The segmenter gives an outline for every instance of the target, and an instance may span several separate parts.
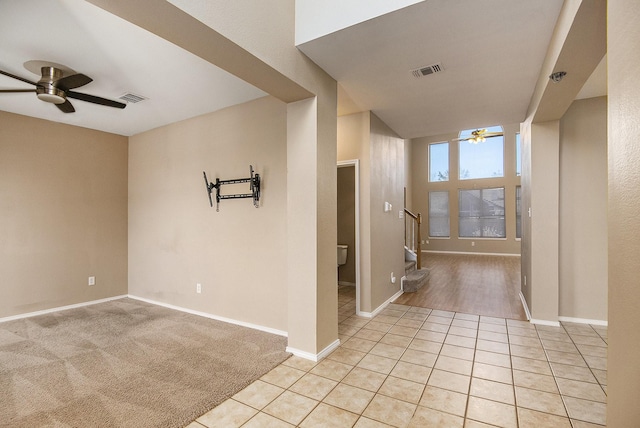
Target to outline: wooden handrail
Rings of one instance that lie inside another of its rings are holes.
[[[415,220],[417,220],[418,219],[418,215],[414,214],[409,210],[406,207],[404,210],[406,214],[407,214]]]
[[[416,263],[416,268],[421,270],[421,261],[422,257],[421,250],[421,228],[422,218],[421,213],[415,214],[406,208],[404,210],[406,214],[414,220],[417,226],[416,229],[416,239],[417,237],[416,254],[417,258]],[[405,234],[405,241],[406,239],[406,232]]]

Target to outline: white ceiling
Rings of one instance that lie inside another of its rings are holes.
[[[24,69],[23,64],[30,60],[43,60],[65,65],[92,78],[93,82],[74,91],[116,100],[127,91],[149,98],[143,102],[128,105],[122,110],[70,99],[76,109],[76,113],[64,114],[53,105],[41,101],[32,93],[0,94],[0,110],[129,136],[153,128],[265,96],[264,92],[174,45],[85,1],[79,0],[1,0],[0,5],[0,69],[36,82],[40,77]],[[34,89],[31,85],[0,75],[0,89]]]
[[[454,132],[464,129],[522,122],[524,118],[563,0],[426,0],[306,42],[298,47],[339,82],[339,114],[371,110],[404,139]],[[39,77],[25,69],[23,64],[30,60],[43,60],[63,64],[95,80],[75,90],[115,100],[129,91],[150,99],[137,104],[130,104],[123,110],[72,100],[76,113],[66,114],[30,93],[0,94],[0,110],[129,136],[143,131],[261,97],[266,93],[180,48],[83,0],[0,0],[0,69],[36,81]],[[441,62],[444,72],[418,79],[412,76],[410,69]],[[0,89],[17,88],[32,89],[31,85],[0,75]],[[582,97],[604,95],[607,86],[601,83],[582,93]],[[606,66],[601,66],[596,74],[601,82],[606,82]]]
[[[338,81],[352,102],[352,107],[341,109],[343,114],[355,110],[371,110],[403,138],[413,138],[499,124],[519,123],[524,119],[563,0],[427,0],[329,34],[297,46],[309,57]],[[409,70],[441,62],[444,72],[416,79]]]

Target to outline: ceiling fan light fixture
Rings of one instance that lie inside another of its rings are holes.
[[[48,85],[47,87],[43,86],[37,86],[36,91],[37,96],[40,100],[51,103],[56,104],[63,104],[66,100],[66,96],[64,91],[55,87]]]

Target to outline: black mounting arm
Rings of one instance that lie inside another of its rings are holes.
[[[216,211],[219,211],[219,206],[220,200],[227,199],[233,199],[252,198],[254,206],[257,208],[259,207],[261,180],[259,174],[255,174],[252,166],[250,165],[250,178],[245,178],[226,180],[221,180],[217,178],[215,184],[207,180],[206,172],[203,171],[204,178],[211,207],[213,206],[212,199],[212,194],[214,187],[216,190]],[[233,184],[246,183],[250,183],[250,189],[251,193],[245,194],[236,194],[220,195],[220,188],[222,185]]]

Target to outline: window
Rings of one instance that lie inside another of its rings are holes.
[[[449,202],[449,195],[448,191],[431,191],[429,194],[429,237],[450,237]]]
[[[441,143],[437,143],[429,144],[429,182],[445,181],[449,181],[449,145],[446,141]]]
[[[517,176],[521,176],[521,146],[520,133],[516,133],[516,174]]]
[[[493,137],[487,137],[486,141],[475,144],[463,140],[459,141],[459,180],[488,178],[497,177],[504,177],[504,136],[495,136]],[[488,134],[497,132],[501,133],[504,131],[500,125],[486,128]],[[460,132],[459,138],[469,138],[476,129],[471,129]]]
[[[491,188],[467,190],[459,190],[459,236],[462,237],[506,238],[504,199],[504,187],[500,188]]]
[[[521,239],[522,226],[521,217],[521,186],[516,186],[516,237],[517,239]]]

